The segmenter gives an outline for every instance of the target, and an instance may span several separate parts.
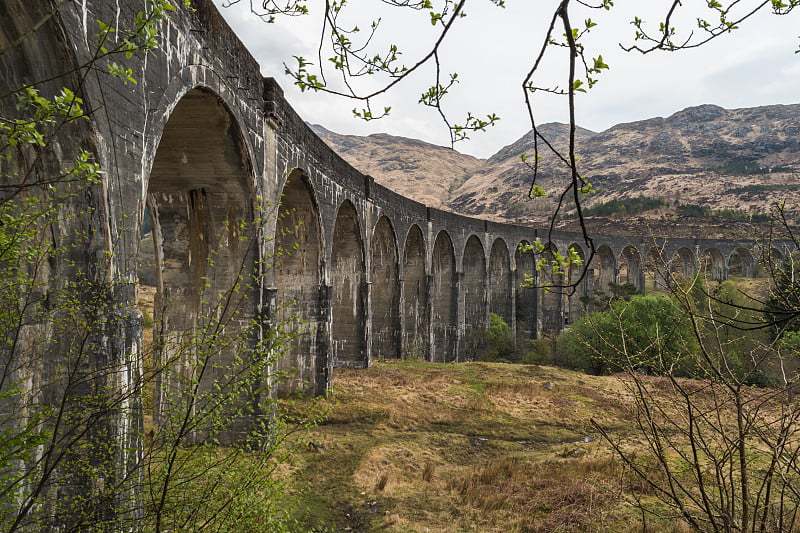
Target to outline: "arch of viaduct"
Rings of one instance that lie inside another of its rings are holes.
[[[520,245],[538,241],[562,253],[571,248],[584,258],[588,253],[578,235],[492,222],[433,209],[395,193],[355,170],[319,139],[289,105],[275,80],[261,77],[259,66],[208,0],[193,0],[195,11],[181,10],[161,27],[164,45],[154,56],[130,60],[137,86],[99,75],[90,79],[82,94],[87,108],[96,109],[79,142],[90,145],[107,171],[103,184],[84,200],[93,206],[88,224],[95,236],[85,245],[78,266],[64,266],[57,274],[68,278],[76,267],[100,278],[120,280],[113,294],[126,320],[114,334],[126,341],[108,344],[106,357],[127,365],[124,353],[141,349],[141,316],[136,307],[136,288],[141,277],[158,288],[157,311],[175,333],[202,323],[206,303],[224,295],[242,272],[257,274],[244,290],[248,297],[240,302],[239,324],[256,319],[264,330],[290,322],[296,334],[277,366],[290,374],[283,388],[319,394],[329,390],[335,366],[368,366],[373,359],[412,355],[439,362],[469,359],[464,346],[469,330],[486,328],[490,311],[503,317],[520,336],[559,331],[586,310],[585,301],[614,282],[630,282],[642,291],[659,284],[658,266],[687,275],[703,267],[715,278],[755,275],[760,254],[753,241],[651,240],[614,236],[596,236],[597,253],[577,291],[570,296],[524,285],[526,277],[536,277],[535,256],[518,251]],[[92,54],[90,21],[132,18],[142,2],[87,1],[62,10],[57,31],[37,36],[37,45],[3,59],[12,84],[62,71],[64,61],[78,63]],[[143,269],[142,228],[148,217],[152,226],[154,269]],[[5,1],[18,30],[33,22],[36,10],[14,9]],[[578,279],[575,267],[556,282]],[[103,257],[112,257],[103,269],[93,266]]]

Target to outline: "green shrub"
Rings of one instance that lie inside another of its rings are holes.
[[[552,339],[528,339],[518,338],[518,346],[522,346],[522,355],[520,363],[525,364],[531,364],[542,365],[551,364],[553,356],[552,351]]]
[[[691,363],[697,344],[686,316],[670,296],[660,295],[635,295],[628,301],[620,299],[612,302],[609,310],[589,314],[582,317],[568,330],[561,334],[557,341],[557,362],[563,366],[596,374],[606,374],[626,368],[633,368],[649,373],[663,374],[669,372],[679,375],[694,375],[696,370]]]
[[[494,313],[489,314],[489,328],[485,330],[471,330],[467,336],[467,353],[472,355],[473,359],[478,361],[501,362],[512,362],[515,358],[514,341],[511,328],[500,316]]]
[[[490,313],[488,330],[472,330],[467,333],[465,341],[465,352],[467,356],[477,361],[517,363],[530,364],[542,364],[550,361],[550,352],[549,343],[544,341],[527,339],[523,337],[518,337],[515,342],[511,328],[502,317],[494,313]]]
[[[617,199],[593,205],[584,209],[583,212],[585,216],[625,216],[632,215],[667,206],[667,202],[659,198],[641,197]]]

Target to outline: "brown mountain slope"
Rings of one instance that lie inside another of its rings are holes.
[[[375,134],[364,137],[351,135],[343,135],[332,132],[319,125],[311,125],[312,129],[330,146],[353,166],[365,174],[373,176],[377,182],[392,189],[401,194],[432,207],[442,207],[444,202],[448,201],[452,192],[465,181],[468,176],[484,165],[483,160],[457,152],[451,149],[426,143],[418,140],[384,134]]]
[[[792,171],[800,160],[800,105],[779,105],[729,111],[711,104],[683,110],[667,118],[656,118],[615,126],[601,133],[578,130],[578,156],[579,168],[597,191],[586,198],[586,204],[591,205],[616,199],[644,196],[664,200],[671,206],[693,204],[716,210],[729,209],[743,213],[764,214],[777,200],[784,200],[794,216],[800,203],[800,185]],[[525,197],[532,178],[532,170],[520,160],[519,154],[534,151],[531,132],[493,156],[456,191],[450,204],[456,211],[541,223],[552,210],[554,198],[529,200]],[[553,195],[563,188],[569,177],[568,169],[545,149],[542,154],[539,184]],[[544,135],[563,151],[566,147],[567,127],[559,123],[541,126]]]
[[[776,202],[783,201],[792,220],[800,214],[800,184],[794,171],[800,161],[800,104],[728,110],[710,104],[685,109],[665,118],[654,118],[615,126],[601,133],[577,129],[579,167],[596,191],[583,199],[588,208],[608,201],[644,197],[662,201],[665,206],[630,216],[630,212],[593,221],[593,225],[602,226],[604,231],[671,234],[678,223],[690,233],[711,227],[714,236],[742,233],[730,220],[746,220],[748,215],[768,214]],[[429,205],[499,220],[543,224],[551,214],[558,194],[568,182],[570,172],[540,141],[540,171],[537,183],[550,193],[548,198],[528,199],[533,171],[519,156],[534,153],[532,131],[484,161],[417,140],[380,134],[364,137],[336,134],[315,125],[315,131],[350,163],[389,188]],[[568,129],[565,124],[544,124],[539,129],[553,145],[566,152]],[[703,220],[686,219],[688,209],[703,211]],[[568,217],[561,225],[570,225]]]

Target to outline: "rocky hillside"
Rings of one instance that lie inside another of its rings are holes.
[[[640,197],[664,201],[667,213],[717,213],[764,214],[775,201],[783,199],[795,214],[800,203],[800,184],[793,172],[800,158],[800,105],[763,107],[750,109],[726,110],[716,106],[704,105],[683,110],[667,118],[656,118],[615,126],[601,133],[593,133],[583,129],[578,132],[578,159],[580,168],[597,192],[586,199],[588,207],[610,201]],[[534,152],[531,133],[494,155],[455,192],[451,205],[455,210],[471,214],[486,213],[508,219],[519,219],[540,222],[542,216],[551,212],[553,202],[525,199],[532,176],[531,168],[520,160],[519,154]],[[569,176],[568,170],[548,150],[541,160],[540,185],[553,194],[562,190]],[[567,129],[565,125],[549,124],[541,127],[544,135],[559,149],[566,149]],[[657,218],[666,217],[663,208]]]
[[[451,149],[423,142],[419,140],[382,134],[375,134],[367,136],[343,135],[332,132],[319,125],[310,125],[315,133],[352,165],[365,174],[373,176],[377,182],[413,199],[433,207],[445,207],[452,194],[468,177],[484,165],[483,160],[459,153]]]
[[[731,222],[746,222],[750,216],[763,217],[777,201],[783,200],[792,219],[800,215],[800,184],[794,171],[800,162],[800,105],[780,105],[730,110],[709,104],[682,110],[666,118],[654,118],[615,126],[599,134],[582,128],[577,131],[579,168],[596,190],[584,199],[587,207],[596,209],[596,224],[618,226],[613,231],[641,231],[636,225],[671,227],[678,221],[686,227],[688,218],[703,217],[702,227],[718,226],[721,233],[732,226]],[[568,182],[569,170],[540,142],[540,168],[537,184],[549,192],[549,198],[527,199],[534,171],[519,156],[535,152],[532,131],[484,161],[421,142],[382,134],[365,137],[344,136],[325,131],[320,135],[351,163],[396,191],[432,205],[440,205],[458,212],[502,220],[542,224],[552,212],[556,198]],[[568,129],[564,124],[544,124],[539,129],[552,145],[566,152]],[[603,210],[601,205],[614,201],[613,208]],[[560,223],[570,225],[569,215]]]

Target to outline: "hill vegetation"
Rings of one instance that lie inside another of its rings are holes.
[[[800,189],[795,172],[800,156],[800,105],[777,105],[745,109],[727,110],[711,104],[684,109],[666,118],[659,117],[626,124],[620,124],[598,133],[579,128],[577,134],[580,168],[596,192],[584,199],[593,226],[602,230],[602,224],[611,217],[615,218],[614,232],[684,236],[696,235],[698,226],[711,238],[741,238],[742,229],[718,220],[720,212],[728,220],[758,222],[752,215],[767,215],[776,201],[785,201],[790,221],[800,216]],[[552,155],[542,151],[538,182],[550,194],[548,198],[527,199],[533,171],[519,156],[535,152],[531,131],[484,161],[418,141],[382,134],[363,137],[341,135],[316,127],[322,138],[359,170],[374,176],[377,181],[411,198],[466,214],[519,223],[543,224],[553,212],[554,200],[567,177]],[[567,125],[554,123],[540,126],[540,131],[556,146],[566,146],[568,132]],[[676,209],[681,205],[697,205],[701,209],[687,214]],[[653,204],[632,205],[638,198],[646,199]],[[565,226],[575,214],[566,212]]]

